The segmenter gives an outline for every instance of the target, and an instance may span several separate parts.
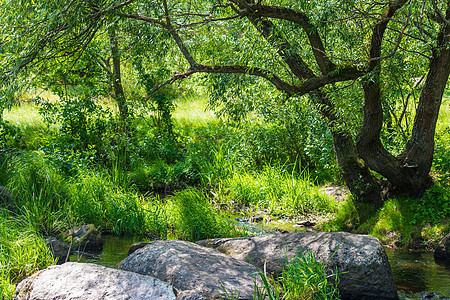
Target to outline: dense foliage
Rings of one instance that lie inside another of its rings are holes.
[[[32,272],[51,263],[41,236],[55,235],[77,224],[93,223],[104,232],[140,235],[153,238],[178,238],[193,241],[206,238],[251,234],[229,220],[229,215],[264,216],[264,220],[306,218],[333,219],[320,225],[323,230],[351,230],[373,234],[385,243],[412,244],[418,241],[428,246],[449,232],[449,94],[444,92],[450,71],[450,3],[446,1],[367,1],[357,0],[253,1],[249,0],[143,1],[133,0],[7,1],[0,3],[0,69],[0,185],[10,189],[15,202],[15,211],[1,210],[1,224],[10,224],[0,228],[1,288],[6,298],[12,295],[13,284]],[[336,296],[323,275],[323,268],[310,255],[293,258],[285,274],[284,293],[307,298],[313,295]],[[321,192],[317,185],[346,184],[352,195],[340,203]],[[302,291],[300,282],[317,280],[317,287],[306,286]],[[308,264],[315,270],[308,275],[297,268]],[[21,255],[14,247],[24,245]]]

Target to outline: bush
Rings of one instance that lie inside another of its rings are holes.
[[[424,195],[421,199],[417,200],[409,199],[410,205],[412,207],[414,214],[412,224],[417,224],[421,225],[430,224],[435,224],[439,223],[443,219],[450,217],[450,191],[446,187],[439,183],[435,183],[433,187],[426,191]]]

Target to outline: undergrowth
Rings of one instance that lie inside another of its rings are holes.
[[[53,263],[53,259],[49,250],[44,240],[33,228],[28,225],[10,217],[8,212],[0,209],[0,299],[12,299],[15,289],[15,284],[39,270],[45,268]]]
[[[405,198],[395,198],[387,200],[381,209],[375,211],[369,207],[356,208],[351,197],[341,203],[334,218],[329,222],[320,225],[320,229],[328,231],[339,231],[343,230],[367,233],[376,237],[384,244],[393,246],[421,248],[426,247],[432,248],[445,234],[450,233],[450,190],[444,185],[438,182],[419,199]],[[363,214],[364,218],[360,218]]]

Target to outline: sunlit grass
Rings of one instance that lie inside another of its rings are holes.
[[[175,102],[176,108],[173,114],[174,119],[180,127],[189,127],[193,126],[197,127],[209,123],[213,122],[217,122],[217,118],[212,111],[207,108],[207,98],[202,95],[189,95],[189,96],[179,99]]]
[[[45,241],[33,230],[8,216],[5,211],[0,210],[0,299],[12,299],[14,294],[15,286],[18,282],[37,271],[46,267],[53,263],[53,259],[49,250],[46,246]]]
[[[32,103],[26,102],[12,107],[11,110],[5,110],[3,113],[3,119],[13,126],[19,129],[20,138],[17,146],[26,148],[32,150],[38,149],[56,129],[55,126],[49,127],[45,124],[44,120],[39,113],[38,108]]]

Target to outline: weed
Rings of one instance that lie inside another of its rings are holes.
[[[337,288],[339,281],[338,272],[327,270],[326,266],[317,260],[313,252],[310,251],[305,254],[299,252],[297,256],[293,258],[286,257],[287,261],[280,277],[275,279],[267,273],[265,264],[263,270],[256,269],[255,273],[250,275],[258,275],[264,285],[259,286],[256,280],[254,286],[254,295],[253,299],[258,300],[314,300],[318,299],[329,300],[336,300],[340,299],[339,292]],[[239,299],[233,291],[229,292],[221,285],[223,290],[228,299]],[[222,295],[219,296],[224,299]]]
[[[306,254],[300,253],[294,258],[288,260],[286,266],[282,272],[282,281],[285,299],[321,299],[326,300],[335,299],[339,299],[339,292],[337,288],[339,281],[337,271],[331,272],[331,275],[327,275],[327,271],[325,265],[317,261],[314,252],[310,251]]]

